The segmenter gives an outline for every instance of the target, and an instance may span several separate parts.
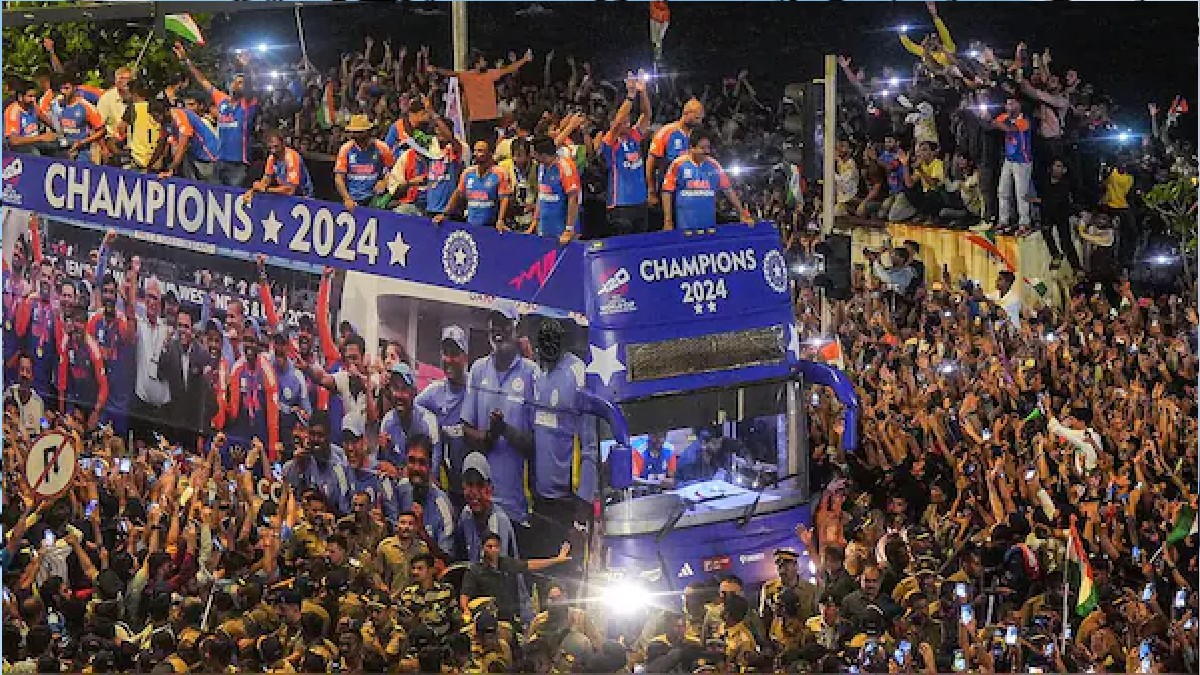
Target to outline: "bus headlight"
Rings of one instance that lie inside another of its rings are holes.
[[[617,614],[633,614],[642,609],[647,605],[649,598],[647,591],[638,584],[627,581],[617,581],[603,589],[600,594],[601,601],[612,611]]]

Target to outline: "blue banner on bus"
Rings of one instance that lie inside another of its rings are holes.
[[[453,224],[434,226],[429,219],[360,207],[352,212],[333,202],[265,195],[244,202],[242,191],[178,179],[160,180],[151,175],[36,156],[8,154],[3,163],[3,204],[41,213],[84,219],[90,223],[282,258],[309,265],[331,266],[490,295],[502,288],[504,297],[583,313],[582,244],[559,245],[552,240]]]
[[[787,265],[779,248],[779,233],[767,223],[752,227],[730,227],[690,233],[678,232],[679,240],[664,243],[661,237],[627,237],[593,242],[587,252],[587,272],[589,276],[588,312],[592,325],[598,328],[615,330],[652,325],[700,324],[737,315],[745,326],[754,324],[752,314],[765,314],[777,319],[780,312],[789,312],[789,282]]]

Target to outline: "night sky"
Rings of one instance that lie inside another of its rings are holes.
[[[1122,123],[1145,126],[1145,103],[1156,99],[1164,109],[1172,96],[1183,93],[1195,108],[1197,73],[1197,16],[1194,2],[957,2],[940,4],[939,10],[961,50],[972,40],[982,40],[1002,56],[1010,56],[1019,39],[1038,52],[1050,46],[1056,72],[1075,67],[1083,78],[1124,106]],[[819,77],[823,52],[849,53],[872,72],[885,65],[910,67],[912,58],[899,44],[894,26],[906,23],[933,31],[923,3],[848,2],[754,3],[671,2],[672,22],[666,40],[666,58],[670,69],[694,72],[701,80],[715,83],[745,67],[762,95],[775,99],[786,83]],[[470,46],[483,49],[493,59],[531,46],[539,56],[534,66],[540,70],[542,54],[557,48],[560,68],[565,54],[593,60],[601,79],[619,75],[625,69],[649,64],[648,11],[645,3],[545,3],[551,14],[535,17],[516,15],[527,3],[472,3],[470,7]],[[449,4],[429,2],[402,5],[364,3],[303,9],[310,54],[319,67],[332,65],[342,50],[361,48],[361,37],[368,34],[414,45],[429,43],[435,64],[451,66]],[[292,11],[264,10],[214,20],[213,38],[246,43],[259,37],[297,49]],[[442,10],[438,16],[420,16],[415,10]]]

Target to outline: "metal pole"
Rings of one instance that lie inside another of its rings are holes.
[[[458,71],[468,70],[471,66],[468,62],[468,18],[467,3],[463,0],[455,0],[452,4],[452,28],[454,69]]]
[[[837,123],[836,119],[837,97],[836,88],[838,65],[836,55],[826,55],[824,63],[824,85],[823,158],[822,219],[821,230],[823,239],[833,232],[836,192],[835,182],[836,178],[835,151]],[[821,330],[823,336],[830,336],[832,329],[832,319],[831,304],[822,291]]]

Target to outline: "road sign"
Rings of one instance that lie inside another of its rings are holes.
[[[77,456],[74,441],[68,436],[59,432],[48,432],[39,437],[33,444],[25,463],[25,479],[37,500],[46,500],[56,498],[68,489],[77,468]]]

